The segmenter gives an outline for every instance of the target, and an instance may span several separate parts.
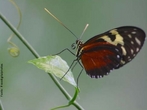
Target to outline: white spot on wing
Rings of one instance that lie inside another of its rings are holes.
[[[133,59],[128,59],[128,61],[131,61]]]
[[[98,76],[100,78],[103,76]]]
[[[128,57],[128,61],[131,61],[131,59],[129,55]]]
[[[118,65],[120,64],[116,65],[116,67],[120,66]]]
[[[117,55],[117,58],[120,58],[120,55]]]
[[[134,31],[130,33],[135,34],[137,33]]]
[[[136,48],[136,52],[140,51],[139,50],[139,48]]]
[[[127,54],[127,53],[124,47],[122,45],[121,48],[124,56],[125,55]]]
[[[134,52],[133,48],[132,50],[131,48],[131,54],[135,53]]]
[[[116,48],[114,49],[118,52],[120,51]]]
[[[133,40],[132,42],[131,40],[131,44],[134,44]]]
[[[136,41],[138,45],[141,45],[141,43],[139,39],[135,37],[135,41]]]
[[[121,60],[121,64],[125,64],[125,61]]]
[[[128,36],[129,38],[133,38],[132,37],[129,33]]]

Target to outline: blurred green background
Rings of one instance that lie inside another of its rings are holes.
[[[147,0],[74,0],[14,0],[20,8],[22,13],[22,22],[19,31],[29,42],[36,50],[41,56],[45,56],[51,54],[57,53],[63,49],[68,47],[69,49],[72,43],[75,42],[75,39],[71,33],[70,33],[62,26],[49,15],[44,11],[45,6],[48,9],[68,27],[79,37],[87,22],[90,25],[85,33],[83,37],[83,41],[87,40],[93,36],[101,33],[113,28],[121,26],[130,25],[141,27],[147,34]],[[7,52],[7,48],[11,46],[6,42],[12,32],[0,19],[0,63],[3,64],[4,78],[3,93],[3,97],[0,97],[4,106],[5,110],[49,110],[50,108],[58,106],[67,103],[66,99],[55,85],[48,75],[48,74],[32,65],[27,63],[28,60],[34,59],[34,57],[26,47],[21,43],[17,37],[14,37],[12,41],[16,43],[19,47],[21,52],[19,57],[15,58],[11,57]],[[86,75],[85,70],[82,74],[80,78],[79,84],[81,91],[77,100],[85,110],[147,110],[147,72],[146,68],[147,60],[147,43],[145,43],[142,49],[135,59],[124,67],[117,70],[112,71],[111,74],[100,79],[92,79]],[[13,5],[7,0],[0,0],[0,10],[13,25],[17,26],[19,20],[19,16],[17,11]],[[74,58],[70,53],[66,52],[61,55],[70,65]],[[74,88],[70,85],[61,80],[61,82],[63,85],[72,96],[74,92]],[[73,72],[75,77],[77,77],[81,68],[77,65]],[[70,107],[63,110],[77,110],[72,106]]]

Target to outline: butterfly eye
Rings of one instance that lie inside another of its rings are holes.
[[[76,44],[74,42],[71,46],[72,49],[74,50],[76,48]]]

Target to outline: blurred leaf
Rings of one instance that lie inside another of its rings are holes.
[[[68,72],[69,67],[68,65],[60,56],[56,55],[54,56],[48,56],[37,58],[39,59],[30,60],[29,63],[31,63],[36,66],[40,69],[44,70],[46,72],[53,74],[61,79],[63,76],[63,80],[67,82],[76,87],[77,87],[77,85],[75,81],[72,73],[70,69]],[[66,71],[67,73],[65,76]]]

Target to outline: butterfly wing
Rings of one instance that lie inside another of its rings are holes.
[[[78,51],[80,57],[83,65],[87,73],[88,74],[92,77],[101,77],[109,73],[111,69],[116,69],[124,65],[129,62],[135,57],[142,47],[144,43],[145,37],[145,32],[141,29],[137,27],[129,26],[123,26],[125,27],[121,27],[114,29],[113,29],[102,34],[98,35],[95,36],[90,39],[81,46]]]
[[[83,47],[83,50],[80,57],[81,59],[81,61],[85,69],[87,74],[91,77],[97,78],[102,77],[105,75],[107,75],[110,71],[119,66],[120,62],[122,57],[120,52],[122,51],[118,49],[120,48],[116,48],[114,45],[102,42],[99,43],[97,43],[89,45]]]

